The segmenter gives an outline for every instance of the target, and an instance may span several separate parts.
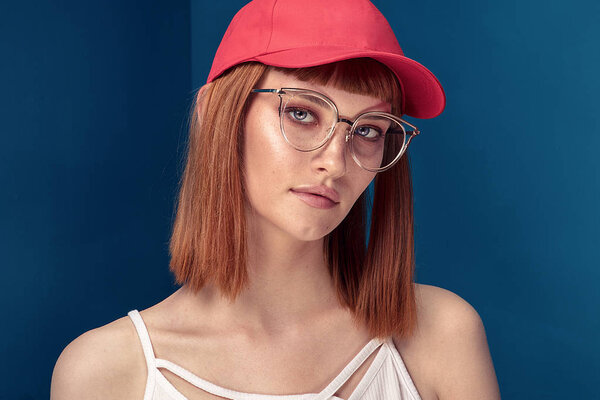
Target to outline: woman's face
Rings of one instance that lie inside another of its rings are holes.
[[[342,123],[337,124],[333,136],[322,148],[309,152],[302,152],[295,149],[285,141],[280,130],[279,97],[271,93],[253,93],[251,97],[244,130],[244,160],[248,213],[248,223],[263,232],[271,231],[283,233],[299,240],[308,241],[320,239],[332,231],[346,216],[355,202],[374,177],[375,173],[364,170],[355,163],[350,154],[345,138],[349,125]],[[381,111],[390,112],[390,105],[378,98],[354,94],[328,86],[324,86],[302,81],[278,71],[268,71],[256,88],[277,89],[284,87],[311,89],[326,95],[337,105],[341,117],[353,121],[358,114],[368,111]],[[320,190],[316,187],[335,192],[325,193],[336,201],[332,201],[316,194],[309,194]]]

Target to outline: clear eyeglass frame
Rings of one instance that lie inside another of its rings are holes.
[[[382,172],[391,168],[399,161],[406,151],[412,139],[421,133],[418,128],[399,117],[393,114],[379,111],[371,111],[360,114],[352,121],[339,117],[339,112],[338,108],[334,102],[322,93],[310,89],[294,88],[282,88],[278,89],[252,89],[251,93],[270,93],[277,94],[280,100],[279,111],[281,133],[287,143],[298,151],[304,152],[308,152],[316,150],[324,146],[332,137],[336,127],[339,122],[343,122],[351,126],[346,132],[345,141],[350,146],[350,153],[354,161],[362,168],[371,172]],[[303,149],[291,143],[285,133],[284,125],[283,100],[283,95],[288,95],[308,94],[316,96],[331,106],[335,113],[336,122],[332,126],[324,139],[317,145],[309,149]],[[402,147],[396,157],[386,166],[378,168],[370,168],[362,164],[354,152],[351,139],[353,138],[355,129],[362,118],[371,116],[380,116],[389,118],[397,123],[402,130],[404,135],[404,139]],[[407,130],[404,125],[413,129]]]

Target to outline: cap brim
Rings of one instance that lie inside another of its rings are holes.
[[[254,57],[253,60],[269,65],[287,68],[299,68],[320,65],[347,59],[366,57],[372,58],[388,66],[396,75],[401,82],[403,88],[405,101],[404,113],[410,116],[423,119],[437,117],[443,110],[446,102],[444,90],[435,75],[421,64],[409,58],[397,54],[373,51],[366,49],[355,49],[327,46],[314,46],[273,52]]]

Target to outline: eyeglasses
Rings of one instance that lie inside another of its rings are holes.
[[[338,122],[343,122],[351,126],[344,137],[352,157],[357,164],[364,169],[373,172],[382,172],[392,167],[404,154],[412,138],[420,133],[417,127],[392,114],[378,111],[365,112],[359,115],[352,121],[339,117],[338,109],[334,102],[326,96],[314,90],[294,88],[283,88],[279,89],[253,89],[252,93],[273,93],[278,95],[280,99],[279,111],[281,132],[286,142],[296,149],[305,152],[313,151],[320,148],[326,144],[332,136]]]

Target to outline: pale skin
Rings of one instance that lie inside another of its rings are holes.
[[[221,297],[216,288],[207,285],[197,295],[183,287],[163,301],[141,312],[150,334],[156,356],[173,362],[218,385],[243,392],[278,394],[316,393],[323,389],[370,339],[364,327],[355,327],[348,311],[339,305],[323,259],[323,238],[339,224],[375,175],[360,168],[347,152],[344,136],[347,125],[339,123],[330,142],[317,151],[306,153],[296,151],[284,142],[279,130],[277,111],[278,96],[262,94],[253,97],[246,119],[244,151],[249,202],[246,216],[250,230],[248,264],[250,286],[232,304]],[[481,318],[466,301],[449,291],[433,286],[416,284],[419,328],[411,338],[393,339],[423,400],[493,400],[501,398]],[[135,329],[128,316],[84,333],[63,350],[52,373],[51,400],[92,399],[142,399],[147,375],[144,357]],[[316,90],[326,95],[336,103],[343,117],[352,119],[360,113],[373,110],[390,111],[390,105],[376,98],[351,94],[332,87],[302,82],[282,73],[270,71],[259,84],[262,88],[298,87]],[[341,201],[332,209],[316,209],[299,200],[290,190],[296,186],[324,184],[337,190]],[[161,370],[168,380],[189,399],[222,399],[193,386],[166,370]],[[375,356],[376,351],[335,395],[347,400]]]

